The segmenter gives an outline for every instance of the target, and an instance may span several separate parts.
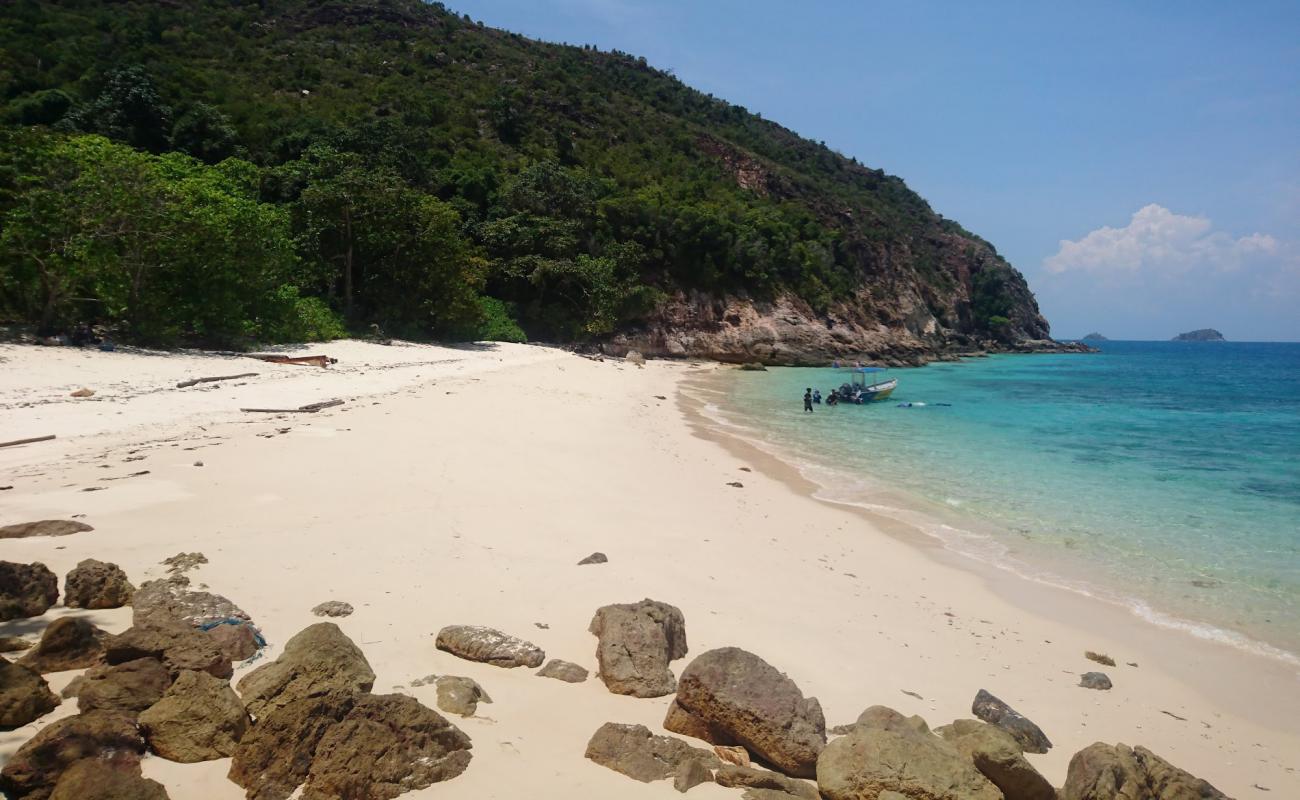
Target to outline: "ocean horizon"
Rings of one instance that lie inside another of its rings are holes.
[[[742,436],[789,463],[818,486],[817,497],[905,521],[955,551],[1036,580],[1117,603],[1150,622],[1300,665],[1300,342],[1090,341],[1100,354],[1001,355],[890,371],[901,383],[890,399],[865,406],[817,407],[811,415],[801,409],[805,387],[827,392],[848,376],[829,368],[773,368],[766,372],[732,372],[706,401],[705,415],[730,434]]]

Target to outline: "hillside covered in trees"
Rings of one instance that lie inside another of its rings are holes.
[[[851,160],[718,98],[701,93],[630,54],[533,41],[416,0],[196,0],[182,3],[12,0],[0,16],[0,315],[54,331],[84,321],[112,326],[122,338],[154,343],[229,344],[335,336],[376,325],[396,335],[579,342],[658,353],[807,364],[831,355],[907,360],[1048,338],[1048,328],[1022,276],[981,239],[935,213],[902,180]]]

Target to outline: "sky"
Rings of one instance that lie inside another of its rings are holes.
[[[1113,339],[1166,339],[1191,328],[1216,327],[1230,340],[1300,341],[1300,1],[1074,3],[836,0],[798,4],[768,0],[450,0],[449,7],[483,22],[543,40],[592,45],[639,55],[694,87],[731,101],[860,161],[901,177],[938,212],[983,236],[1025,274],[1057,339],[1098,331]]]

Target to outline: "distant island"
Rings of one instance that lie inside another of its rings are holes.
[[[1224,336],[1216,329],[1200,329],[1180,334],[1174,337],[1171,341],[1225,341]]]
[[[1082,341],[1108,341],[1109,338],[1097,332],[1091,332],[1082,337]]]

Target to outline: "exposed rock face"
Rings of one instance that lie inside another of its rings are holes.
[[[388,800],[404,792],[425,788],[435,783],[455,778],[467,768],[471,759],[469,737],[436,712],[405,695],[363,695],[342,721],[325,733],[316,749],[301,800]]]
[[[794,682],[756,655],[734,647],[710,650],[696,658],[682,673],[676,697],[676,703],[706,726],[722,730],[736,743],[744,745],[749,751],[786,774],[798,777],[815,776],[818,756],[826,743],[824,716],[817,699],[804,697]]]
[[[33,522],[13,524],[0,527],[0,539],[37,537],[42,536],[52,537],[63,536],[94,530],[92,526],[75,520],[42,520]]]
[[[584,558],[578,562],[578,565],[587,565],[607,563],[608,560],[606,555],[601,552],[593,552],[592,554]]]
[[[67,768],[82,758],[101,758],[110,752],[120,763],[131,764],[145,749],[145,742],[137,731],[133,717],[120,712],[106,711],[93,711],[55,721],[38,732],[14,754],[0,771],[0,787],[9,798],[27,798],[31,800],[47,800]]]
[[[1056,791],[1046,779],[1032,767],[1023,756],[1021,746],[1010,734],[999,728],[974,720],[956,720],[951,725],[942,727],[936,731],[965,757],[969,758],[979,771],[1003,792],[1006,800],[1056,800]]]
[[[1099,690],[1107,690],[1111,689],[1113,684],[1107,675],[1101,672],[1087,672],[1082,675],[1079,685],[1084,688]]]
[[[536,675],[572,683],[585,682],[589,675],[588,670],[578,664],[558,659],[551,659]]]
[[[478,683],[471,678],[456,676],[442,676],[436,680],[437,706],[444,711],[462,716],[473,716],[479,702],[492,703],[491,699]]]
[[[1024,752],[1042,754],[1048,752],[1053,745],[1037,725],[982,688],[977,694],[972,705],[972,713],[977,717],[1010,733],[1020,745]]]
[[[18,618],[40,616],[58,599],[57,577],[43,564],[38,562],[30,564],[0,561],[0,621]]]
[[[910,724],[899,724],[898,720],[906,720],[901,714],[895,719],[879,716],[884,725],[856,724],[850,733],[829,743],[818,760],[816,772],[818,787],[826,800],[876,800],[884,791],[896,791],[909,798],[920,800],[1003,800],[1002,792],[978,771],[972,763],[951,744]]]
[[[700,739],[718,746],[729,746],[734,745],[734,739],[728,731],[718,725],[708,723],[685,710],[675,698],[670,704],[663,725],[665,729],[675,733]]]
[[[169,800],[169,796],[161,783],[142,777],[137,763],[132,762],[124,763],[101,758],[86,758],[74,763],[64,771],[50,796],[50,800]]]
[[[250,621],[250,616],[226,597],[205,591],[192,591],[186,587],[187,577],[147,581],[133,594],[132,601],[134,623],[179,621],[195,627],[231,620]]]
[[[83,712],[99,709],[119,711],[134,715],[158,702],[172,683],[172,676],[157,658],[141,658],[111,666],[98,666],[87,671],[76,688],[79,709]]]
[[[684,762],[694,760],[709,768],[716,768],[721,765],[714,754],[706,750],[692,747],[676,738],[653,735],[645,726],[614,723],[610,722],[598,729],[588,743],[585,756],[596,763],[642,782],[649,782],[674,777]]]
[[[670,694],[677,688],[676,680],[668,666],[670,661],[684,657],[687,651],[684,617],[679,609],[667,604],[647,599],[635,604],[608,605],[598,609],[588,629],[598,637],[597,651],[598,675],[611,692],[639,697],[656,697]]]
[[[285,800],[306,778],[318,745],[328,730],[336,725],[347,715],[360,695],[352,691],[341,691],[288,702],[280,706],[268,706],[266,712],[242,737],[234,754],[228,776],[231,781],[246,789],[248,800]]]
[[[1110,745],[1098,742],[1075,754],[1070,762],[1064,787],[1060,791],[1060,800],[1228,800],[1227,796],[1210,784],[1173,765],[1141,746],[1131,748],[1124,744]]]
[[[233,624],[218,624],[204,631],[217,646],[225,658],[235,662],[246,660],[254,656],[259,649],[259,635],[251,623],[244,622]]]
[[[185,763],[213,760],[233,755],[250,722],[243,705],[228,683],[205,672],[184,671],[176,680],[160,700],[139,715],[139,724],[151,751],[168,760]]]
[[[689,759],[682,762],[674,776],[674,788],[679,792],[684,793],[702,783],[714,781],[713,774],[703,762],[697,759]]]
[[[779,791],[791,796],[803,798],[807,800],[821,800],[816,786],[806,781],[788,777],[776,772],[731,764],[723,764],[716,773],[715,780],[720,786],[740,788],[765,789]]]
[[[487,627],[463,625],[451,625],[440,630],[436,638],[436,647],[461,658],[508,668],[523,666],[535,668],[541,665],[545,659],[545,651],[530,642]]]
[[[0,728],[11,729],[25,725],[54,709],[61,703],[60,698],[51,691],[47,683],[39,673],[26,667],[0,658]]]
[[[229,679],[233,673],[231,661],[225,657],[212,639],[201,631],[186,624],[162,617],[156,617],[142,623],[138,623],[121,634],[107,638],[105,658],[109,664],[119,664],[141,658],[151,657],[160,660],[174,678],[185,670],[205,671],[218,678]]]
[[[123,571],[117,565],[92,559],[87,559],[80,562],[68,575],[65,582],[64,605],[75,608],[98,609],[118,608],[130,602],[135,589]]]
[[[249,712],[259,719],[270,711],[297,700],[337,693],[352,693],[369,692],[376,676],[361,650],[333,623],[322,622],[307,627],[289,640],[277,660],[253,670],[239,681],[238,690]]]
[[[339,601],[325,601],[312,608],[312,613],[317,616],[326,617],[345,617],[350,615],[354,612],[354,608],[348,603]]]
[[[88,621],[80,618],[65,617],[52,622],[43,633],[40,642],[20,660],[22,664],[42,673],[53,672],[89,667],[99,662],[105,651],[106,634]]]

